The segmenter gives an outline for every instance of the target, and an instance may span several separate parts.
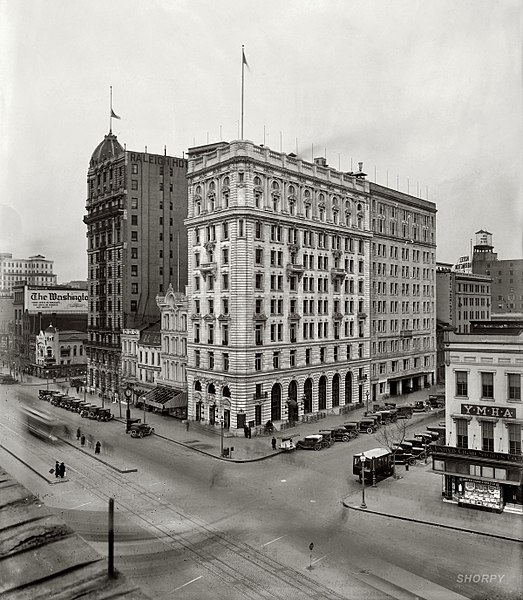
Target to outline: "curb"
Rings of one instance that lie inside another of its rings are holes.
[[[61,441],[66,444],[85,454],[90,457],[95,459],[112,469],[117,471],[121,473],[127,473],[136,472],[139,470],[136,468],[121,469],[111,464],[105,460],[96,455],[89,452],[81,447],[76,446],[75,444],[66,440],[62,438],[57,438]]]
[[[475,530],[433,522],[385,513],[373,510],[365,509],[347,504],[344,499],[342,503],[345,508],[356,511],[373,514],[389,518],[432,526],[450,530],[461,531],[471,534],[485,536],[513,542],[521,543],[521,539],[514,538],[497,534],[491,534]]]
[[[271,458],[280,454],[284,451],[281,450],[267,455],[249,459],[234,459],[228,458],[197,448],[163,435],[158,434],[155,429],[154,435],[159,438],[195,451],[215,459],[230,463],[238,463],[236,464],[244,463],[257,462]],[[127,422],[124,419],[116,418],[113,420],[123,423]]]
[[[44,475],[24,460],[19,457],[14,453],[10,450],[1,444],[0,443],[0,447],[6,452],[12,456],[17,460],[23,464],[37,475],[49,483],[47,484],[53,485],[61,483],[64,483],[68,481],[68,477],[57,479],[58,478],[51,479]]]

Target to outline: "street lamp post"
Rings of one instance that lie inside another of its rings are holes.
[[[48,393],[49,389],[49,370],[46,370],[46,390]]]
[[[369,392],[367,389],[366,394],[366,415],[368,414],[369,410]]]
[[[360,507],[366,509],[367,507],[365,500],[365,467],[366,457],[363,453],[360,457],[361,466],[362,480],[362,501]]]
[[[222,414],[220,418],[220,427],[221,431],[220,432],[220,454],[223,458],[223,454],[224,448],[223,449],[224,440],[224,424],[223,411]]]

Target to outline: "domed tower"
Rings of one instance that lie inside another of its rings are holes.
[[[184,222],[187,212],[186,159],[125,150],[111,129],[91,154],[87,177],[87,193],[85,223],[87,227],[88,288],[89,294],[87,354],[88,360],[87,385],[101,392],[106,400],[113,400],[126,382],[121,382],[121,331],[125,328],[136,328],[158,319],[158,308],[155,300],[156,294],[165,292],[170,282],[176,285],[176,290],[183,291],[187,281],[187,246]]]

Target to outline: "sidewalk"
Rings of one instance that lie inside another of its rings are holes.
[[[361,508],[362,491],[356,490],[343,499],[344,506],[349,509],[401,520],[426,524],[431,526],[452,529],[519,542],[523,540],[523,519],[521,515],[505,513],[494,513],[471,508],[459,507],[455,504],[444,502],[441,494],[442,476],[431,471],[431,463],[430,458],[428,464],[420,463],[410,467],[408,473],[403,466],[397,467],[400,479],[388,478],[377,483],[376,487],[365,485],[365,503],[367,508]]]

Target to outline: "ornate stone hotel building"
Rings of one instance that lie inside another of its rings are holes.
[[[370,344],[370,276],[371,244],[369,186],[362,171],[351,175],[329,168],[321,158],[312,163],[243,140],[189,149],[189,191],[187,227],[188,239],[188,309],[189,321],[187,375],[189,416],[213,424],[223,419],[224,428],[242,428],[244,424],[259,425],[270,421],[295,420],[305,415],[364,400],[369,389]]]

